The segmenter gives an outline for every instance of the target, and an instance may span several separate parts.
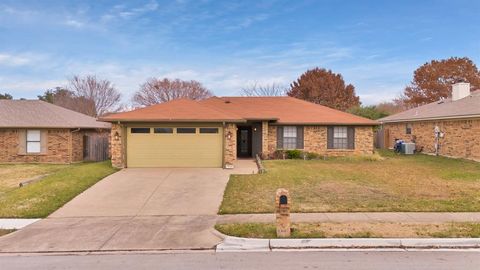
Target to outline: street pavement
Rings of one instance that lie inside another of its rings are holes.
[[[76,255],[18,256],[6,255],[0,256],[0,268],[12,270],[31,269],[88,269],[92,270],[99,269],[105,270],[132,269],[165,269],[174,270],[193,269],[197,270],[228,269],[265,269],[274,270],[313,269],[344,270],[348,269],[361,270],[395,270],[400,269],[417,270],[441,270],[445,269],[474,270],[480,269],[480,251],[464,250],[427,250],[403,251],[352,250],[348,251],[295,251],[242,253],[224,253],[202,252],[180,253],[136,254],[116,254]]]

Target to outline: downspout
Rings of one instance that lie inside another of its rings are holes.
[[[70,163],[73,163],[73,133],[80,131],[80,128],[79,128],[72,130],[70,133],[70,151],[69,156],[70,154]],[[82,150],[83,152],[83,149]]]

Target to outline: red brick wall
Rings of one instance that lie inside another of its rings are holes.
[[[418,147],[423,147],[424,153],[435,153],[435,144],[434,129],[437,125],[444,134],[444,137],[439,140],[440,147],[439,154],[445,156],[480,160],[480,119],[473,119],[469,120],[452,120],[430,121],[412,122],[412,135],[406,135],[406,123],[390,123],[383,125],[389,134],[389,138],[388,147],[393,147],[393,142],[394,138],[405,139],[407,142],[412,141],[414,135],[416,138],[416,143]]]
[[[92,132],[98,132],[94,130],[82,130],[72,133],[70,129],[47,129],[47,148],[46,153],[38,154],[23,154],[19,153],[19,148],[20,142],[19,133],[20,129],[0,129],[0,163],[11,163],[9,162],[20,163],[36,162],[43,163],[68,163],[82,161],[83,159],[83,135]],[[109,130],[105,131],[101,131],[101,133],[106,133],[108,137]]]

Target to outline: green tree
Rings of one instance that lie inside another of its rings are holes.
[[[6,99],[10,100],[13,99],[13,96],[7,93],[3,94],[0,94],[0,99]]]
[[[377,106],[373,105],[369,105],[371,106],[356,106],[351,108],[346,111],[349,112],[349,113],[374,120],[382,118],[388,116],[389,114],[388,112],[380,110]]]

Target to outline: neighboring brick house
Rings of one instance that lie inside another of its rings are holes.
[[[202,101],[182,99],[172,101],[127,112],[109,115],[100,120],[112,123],[112,165],[119,167],[231,167],[237,158],[251,158],[258,154],[266,158],[272,157],[275,151],[281,149],[297,149],[325,156],[373,154],[373,129],[377,122],[323,106],[290,97],[213,97]]]
[[[37,100],[0,100],[0,163],[69,163],[83,161],[84,157],[84,145],[85,135],[109,136],[111,127],[110,123],[102,122],[98,122],[95,118],[45,102]]]
[[[435,102],[380,119],[385,137],[385,146],[392,149],[395,139],[402,139],[408,142],[415,142],[418,149],[426,153],[437,154],[452,157],[480,160],[480,90],[471,92],[471,88],[469,83],[457,83],[452,86],[452,97]]]

